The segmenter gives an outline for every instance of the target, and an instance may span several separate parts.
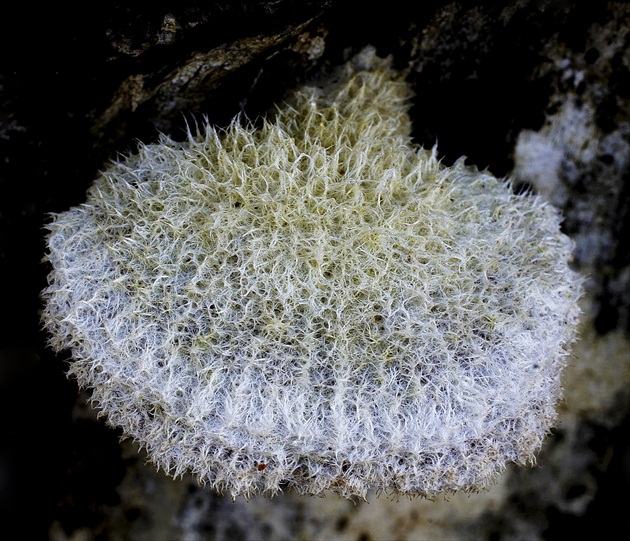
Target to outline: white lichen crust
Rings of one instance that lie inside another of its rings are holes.
[[[579,277],[568,267],[572,244],[560,231],[557,212],[532,194],[514,194],[508,184],[459,162],[448,168],[439,163],[435,153],[412,145],[408,114],[410,90],[388,63],[366,53],[342,68],[326,85],[301,87],[270,118],[256,125],[235,121],[223,132],[207,125],[204,133],[179,144],[165,137],[105,169],[89,190],[86,203],[54,216],[48,227],[49,286],[44,292],[43,321],[55,350],[71,349],[71,371],[109,421],[141,444],[159,467],[176,476],[192,471],[202,483],[234,495],[273,494],[287,487],[312,495],[326,491],[363,498],[369,489],[424,496],[485,487],[511,462],[530,463],[556,417],[555,406],[560,397],[560,375],[578,318]]]

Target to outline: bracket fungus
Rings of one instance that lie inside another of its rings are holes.
[[[108,421],[144,447],[153,462],[174,477],[192,472],[201,483],[232,495],[274,494],[287,487],[308,494],[332,493],[363,497],[372,489],[407,495],[433,496],[445,492],[480,489],[492,483],[508,463],[530,464],[556,417],[555,407],[561,395],[560,375],[576,328],[581,279],[569,266],[573,242],[560,232],[558,211],[533,194],[514,194],[509,184],[459,161],[449,168],[440,163],[435,152],[412,144],[409,117],[410,88],[388,62],[368,49],[340,68],[325,84],[298,87],[270,117],[256,124],[235,120],[223,131],[210,126],[181,143],[162,136],[158,143],[141,145],[138,152],[106,167],[89,189],[85,203],[53,216],[47,227],[49,283],[43,294],[43,322],[54,350],[71,350],[70,371]]]

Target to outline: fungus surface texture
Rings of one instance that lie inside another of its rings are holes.
[[[235,121],[223,131],[208,125],[182,143],[166,137],[105,168],[88,191],[85,203],[53,216],[48,226],[49,286],[43,291],[43,322],[55,350],[71,350],[70,371],[110,423],[141,444],[158,467],[175,476],[193,473],[201,483],[232,495],[275,494],[287,487],[309,495],[330,491],[348,497],[365,497],[369,489],[409,495],[433,496],[443,492],[480,489],[492,483],[508,463],[530,464],[556,418],[555,407],[561,395],[560,375],[577,325],[580,278],[568,267],[573,243],[560,232],[558,212],[533,194],[513,194],[510,184],[460,162],[446,168],[434,152],[411,143],[410,88],[388,62],[366,50],[322,83],[300,86],[266,119],[256,123]]]

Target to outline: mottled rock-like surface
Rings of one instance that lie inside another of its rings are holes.
[[[630,8],[623,2],[597,2],[583,6],[558,0],[467,3],[437,0],[416,8],[394,0],[369,11],[359,2],[282,0],[274,2],[145,2],[128,7],[102,1],[85,8],[12,6],[6,15],[0,66],[0,246],[3,318],[0,336],[0,389],[2,433],[0,437],[0,525],[21,538],[82,539],[349,539],[551,539],[592,535],[620,538],[630,535],[626,489],[630,480],[630,390],[628,198],[630,150]],[[560,421],[543,448],[535,468],[510,468],[491,491],[430,501],[369,496],[368,502],[351,502],[334,497],[310,498],[287,493],[272,499],[230,500],[196,486],[190,478],[171,480],[144,463],[143,454],[98,420],[74,382],[65,378],[66,358],[47,349],[39,321],[39,294],[45,283],[43,224],[48,213],[62,211],[80,202],[101,163],[135,146],[136,139],[151,143],[159,130],[181,138],[182,127],[203,115],[221,126],[241,110],[256,117],[297,82],[329,70],[368,43],[393,56],[398,69],[407,69],[415,90],[414,131],[418,143],[430,146],[436,141],[446,164],[465,154],[470,162],[499,176],[512,175],[520,188],[537,190],[565,213],[564,230],[576,240],[575,267],[587,276],[581,337],[564,377],[565,400],[560,407]]]

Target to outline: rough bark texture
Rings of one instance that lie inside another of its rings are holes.
[[[58,5],[35,9],[16,6],[6,15],[0,64],[0,249],[4,316],[0,334],[0,394],[3,432],[0,437],[1,523],[24,538],[81,539],[470,539],[550,539],[615,532],[617,538],[630,534],[625,490],[630,476],[630,354],[628,204],[630,157],[630,10],[624,2],[577,4],[558,0],[486,2],[429,1],[418,6],[396,1],[369,10],[361,2],[280,0],[271,2],[144,2],[130,7],[101,1],[82,10]],[[538,468],[510,470],[490,492],[435,501],[376,498],[354,505],[334,497],[314,500],[287,493],[275,498],[233,502],[196,486],[191,479],[171,480],[146,465],[134,446],[97,420],[73,381],[65,378],[66,358],[48,351],[39,323],[40,293],[45,284],[43,225],[49,212],[59,212],[81,202],[97,170],[117,153],[134,148],[136,139],[151,143],[160,131],[181,138],[185,126],[204,116],[221,126],[242,110],[255,118],[297,82],[320,75],[369,43],[382,54],[392,54],[415,88],[414,129],[417,142],[431,147],[436,141],[446,164],[465,154],[471,163],[542,193],[565,214],[564,230],[576,240],[575,267],[588,276],[582,333],[564,382],[566,391],[559,424],[540,455]]]

